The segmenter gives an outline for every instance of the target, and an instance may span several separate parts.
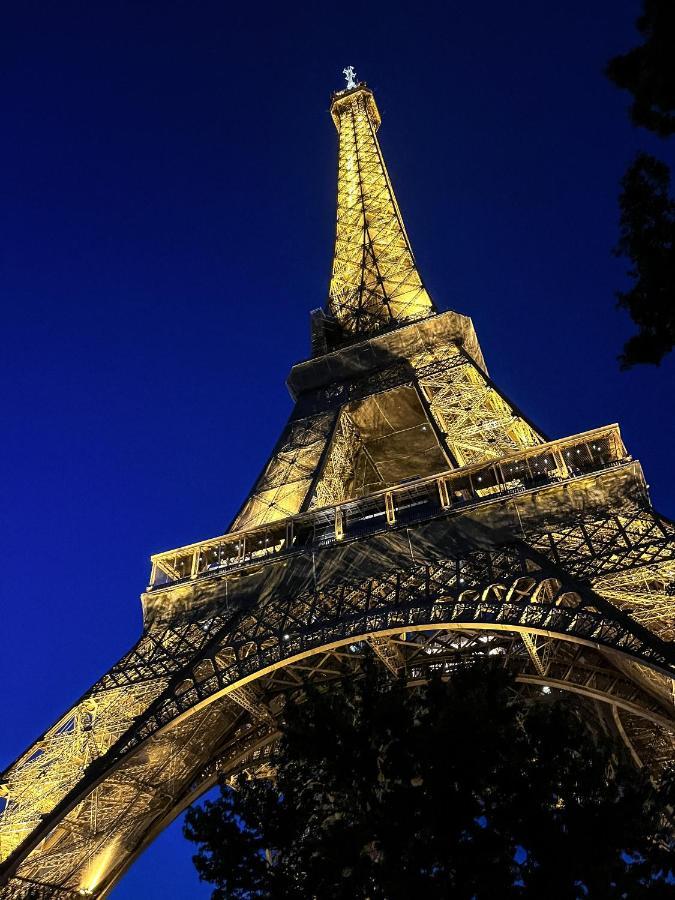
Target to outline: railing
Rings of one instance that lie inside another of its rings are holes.
[[[617,426],[608,426],[591,432],[525,449],[498,459],[407,481],[360,499],[347,501],[335,506],[321,508],[245,532],[236,532],[153,556],[150,589],[221,574],[266,562],[270,559],[323,547],[342,541],[355,539],[393,527],[421,522],[449,511],[477,505],[510,495],[535,490],[614,467],[628,460]]]

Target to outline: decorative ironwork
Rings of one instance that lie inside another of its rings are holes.
[[[346,413],[341,413],[335,429],[324,467],[314,491],[310,507],[321,507],[339,504],[349,499],[355,472],[356,459],[359,451],[360,440],[357,428]]]
[[[344,96],[338,95],[333,100],[331,112],[339,134],[339,154],[337,212],[337,228],[332,276],[329,295],[329,308],[344,331],[355,336],[376,333],[384,327],[400,324],[429,315],[435,310],[420,277],[376,136],[381,119],[372,94],[364,85]]]
[[[335,414],[325,413],[299,420],[292,420],[286,428],[279,445],[233,524],[237,530],[246,530],[295,515],[299,512],[311,484],[334,422]]]
[[[0,777],[0,897],[4,900],[104,896],[153,837],[217,778],[270,773],[283,707],[300,699],[307,679],[326,683],[358,674],[369,657],[414,684],[436,672],[450,678],[461,657],[495,656],[512,670],[522,691],[560,690],[621,737],[638,765],[648,765],[655,775],[674,750],[675,525],[652,510],[639,464],[628,455],[616,425],[549,442],[489,379],[470,320],[453,313],[436,314],[416,267],[377,141],[378,110],[366,86],[351,84],[333,98],[331,111],[339,133],[338,222],[328,314],[320,313],[324,355],[295,366],[288,381],[298,401],[282,436],[227,535],[154,555],[149,589],[143,594],[144,630],[139,642]]]
[[[456,346],[447,346],[441,354],[437,350],[431,363],[426,355],[412,360],[425,396],[459,466],[467,465],[488,459],[498,459],[520,449],[542,444],[543,439],[526,420],[518,414],[465,352]]]

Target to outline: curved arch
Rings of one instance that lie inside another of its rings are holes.
[[[353,583],[337,583],[324,588],[285,596],[279,592],[240,614],[231,628],[226,627],[193,656],[111,752],[95,761],[68,793],[45,817],[5,870],[12,874],[51,830],[151,740],[157,740],[186,721],[249,684],[311,656],[372,636],[425,631],[501,631],[544,636],[593,648],[604,647],[673,676],[672,650],[598,596],[521,544],[470,551]]]
[[[256,743],[223,766],[218,759],[210,761],[205,768],[161,820],[146,834],[142,843],[133,852],[111,882],[100,895],[101,899],[107,897],[109,892],[119,881],[138,858],[171,823],[204,794],[214,787],[223,775],[231,777],[243,769],[254,769],[267,764],[266,752],[281,734],[277,729],[261,737]],[[617,689],[619,680],[615,671],[608,676],[608,683],[604,689],[560,677],[521,673],[516,676],[516,682],[525,685],[561,691],[606,704],[610,708],[612,717],[618,722],[617,709],[643,719],[652,724],[675,732],[675,718],[625,698]],[[411,686],[423,680],[424,675],[410,676],[408,682]],[[384,633],[365,637],[385,637]],[[625,740],[622,727],[619,731],[620,737]],[[630,684],[629,679],[624,679],[626,685]],[[321,654],[323,647],[316,655]]]

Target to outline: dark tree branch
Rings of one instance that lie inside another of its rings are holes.
[[[627,310],[639,330],[625,345],[619,360],[623,369],[639,363],[659,364],[661,360],[675,346],[675,203],[670,195],[670,173],[668,167],[654,157],[640,153],[628,170],[621,181],[620,210],[620,238],[614,251],[631,262],[629,273],[634,281],[630,290],[617,292],[619,306]]]
[[[613,58],[606,67],[606,74],[617,86],[630,92],[634,96],[630,112],[633,122],[663,137],[675,134],[675,3],[671,0],[644,0],[643,12],[636,24],[645,42],[627,53]]]

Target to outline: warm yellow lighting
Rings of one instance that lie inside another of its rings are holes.
[[[628,455],[616,425],[548,442],[489,379],[471,320],[455,312],[436,313],[418,272],[376,136],[380,118],[372,93],[361,83],[334,95],[331,111],[339,136],[336,244],[327,310],[313,316],[313,359],[294,365],[288,384],[299,401],[273,452],[227,535],[154,555],[150,590],[143,596],[145,628],[139,642],[2,775],[0,786],[0,863],[15,852],[19,880],[71,887],[81,897],[102,896],[186,798],[196,796],[216,774],[270,777],[282,692],[312,678],[321,683],[350,669],[372,654],[396,677],[427,678],[430,671],[452,673],[459,653],[507,657],[520,682],[548,693],[566,690],[587,698],[589,711],[603,700],[633,758],[653,771],[674,757],[673,670],[647,632],[675,641],[675,526],[653,511],[639,464]],[[101,568],[117,577],[114,549],[101,545]],[[584,606],[570,573],[600,595]],[[264,400],[250,397],[251,414],[264,414]],[[467,559],[455,555],[455,545],[467,548]],[[231,419],[232,428],[244,429],[246,421]],[[617,626],[613,607],[627,616]],[[92,609],[100,598],[92,585]]]
[[[85,871],[83,876],[79,893],[84,896],[89,896],[93,895],[96,889],[101,883],[110,868],[110,865],[114,857],[117,842],[113,840],[110,844],[101,851],[92,861]]]
[[[346,96],[339,94],[334,99],[331,112],[339,134],[339,152],[336,243],[329,297],[330,310],[345,331],[360,335],[373,334],[383,327],[415,320],[431,315],[434,309],[418,271],[376,135],[380,117],[372,92],[361,85]]]

